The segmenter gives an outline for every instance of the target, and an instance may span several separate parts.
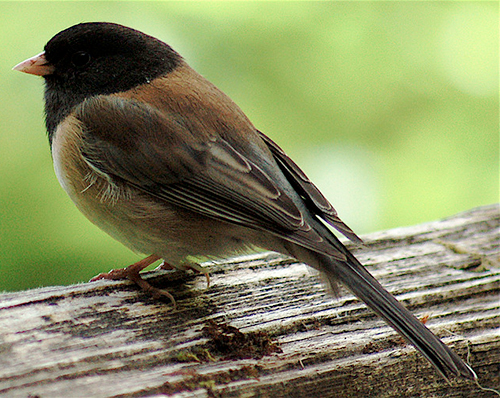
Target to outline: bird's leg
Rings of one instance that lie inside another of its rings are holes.
[[[119,269],[114,269],[106,273],[101,273],[90,280],[91,282],[103,279],[116,280],[129,279],[138,285],[141,289],[155,298],[167,297],[172,303],[175,309],[176,303],[174,298],[171,294],[164,290],[153,287],[141,277],[140,272],[145,268],[161,258],[158,256],[153,254],[127,267]]]
[[[168,263],[164,260],[161,264],[156,267],[155,270],[172,270],[176,269],[176,267]]]
[[[130,275],[135,274],[139,274],[139,272],[156,261],[160,259],[160,257],[156,255],[151,255],[127,267],[119,269],[113,269],[110,271],[105,273],[101,273],[94,277],[90,280],[91,282],[103,279],[114,280],[130,279]]]

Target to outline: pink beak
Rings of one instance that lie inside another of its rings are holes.
[[[13,67],[12,69],[22,72],[39,76],[44,76],[52,74],[54,71],[54,67],[48,63],[45,57],[45,53],[41,51],[41,53],[22,62]]]

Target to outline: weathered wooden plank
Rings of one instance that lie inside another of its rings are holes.
[[[178,397],[491,397],[493,392],[481,392],[473,382],[454,380],[449,385],[439,377],[430,365],[360,302],[345,291],[338,300],[326,294],[318,278],[305,267],[275,254],[263,253],[212,265],[211,287],[207,290],[204,277],[187,273],[158,271],[148,273],[149,280],[156,286],[168,289],[177,298],[178,308],[174,311],[168,303],[151,300],[129,283],[102,281],[65,287],[51,287],[0,295],[0,397],[137,397],[170,395]],[[358,257],[382,283],[419,317],[428,316],[427,325],[472,365],[483,385],[498,388],[500,384],[500,219],[498,205],[471,210],[448,219],[407,228],[401,228],[365,236],[366,247],[353,249]],[[230,325],[237,329],[220,330],[211,322]],[[225,354],[215,348],[215,340],[221,349],[230,349]]]

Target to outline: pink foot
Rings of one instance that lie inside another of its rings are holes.
[[[159,289],[152,286],[141,277],[140,272],[145,268],[161,258],[156,255],[151,255],[125,268],[118,269],[114,269],[106,273],[101,273],[90,280],[91,282],[103,279],[116,280],[129,279],[135,283],[144,291],[152,296],[153,298],[158,299],[166,296],[172,303],[175,310],[176,306],[176,302],[173,296],[165,290]]]

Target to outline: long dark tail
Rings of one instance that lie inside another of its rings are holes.
[[[344,284],[349,290],[366,304],[370,308],[381,317],[400,334],[416,347],[442,375],[447,380],[449,375],[460,376],[473,380],[478,379],[476,375],[470,366],[469,366],[418,320],[400,303],[388,292],[378,282],[344,246],[338,242],[347,258],[347,262],[342,262],[323,255],[319,255],[319,269]]]

